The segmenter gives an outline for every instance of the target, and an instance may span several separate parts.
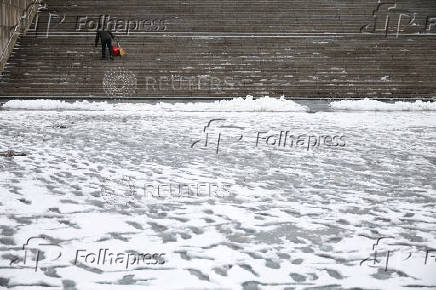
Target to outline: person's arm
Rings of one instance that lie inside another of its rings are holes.
[[[108,31],[112,39],[115,40],[115,38],[114,34],[110,31]]]
[[[97,47],[98,41],[99,41],[100,35],[99,31],[97,31],[95,41],[95,47]]]

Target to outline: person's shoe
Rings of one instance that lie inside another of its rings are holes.
[[[113,62],[114,59],[111,55],[110,60],[112,60]]]
[[[107,58],[104,56],[103,55],[101,59],[104,60]]]

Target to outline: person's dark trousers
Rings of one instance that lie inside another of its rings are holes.
[[[113,57],[112,52],[112,46],[111,39],[107,39],[107,40],[102,41],[102,58],[105,58],[106,56],[106,46],[109,50],[109,54],[111,58]]]

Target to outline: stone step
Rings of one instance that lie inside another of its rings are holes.
[[[0,96],[106,96],[102,83],[104,76],[113,69],[120,67],[134,74],[137,81],[136,91],[129,97],[204,97],[257,95],[268,94],[275,96],[283,94],[290,97],[328,97],[341,95],[345,97],[375,97],[395,95],[395,97],[434,97],[436,90],[436,55],[435,42],[436,24],[433,30],[427,31],[427,17],[431,17],[436,8],[435,0],[400,0],[396,5],[406,23],[408,11],[415,15],[415,26],[400,22],[401,32],[397,35],[399,14],[391,9],[387,37],[379,26],[377,33],[371,33],[375,14],[381,22],[386,19],[389,4],[376,11],[377,1],[307,0],[247,0],[231,1],[191,0],[187,1],[127,0],[122,2],[111,0],[46,0],[48,10],[41,10],[32,30],[21,36],[0,78]],[[100,60],[101,47],[94,48],[95,33],[90,30],[76,30],[82,18],[98,20],[101,15],[108,15],[125,23],[129,21],[142,21],[149,24],[149,30],[115,33],[129,55],[113,62]],[[232,88],[202,90],[192,87],[181,90],[165,89],[153,90],[149,88],[153,82],[172,75],[197,78],[203,76],[220,81],[221,87],[227,77],[236,83]],[[160,27],[152,28],[151,20]],[[49,27],[49,38],[44,38]],[[367,30],[360,31],[367,24]]]

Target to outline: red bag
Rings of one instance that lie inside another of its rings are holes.
[[[113,46],[112,49],[112,55],[114,56],[118,56],[120,54],[120,50],[118,46]]]

